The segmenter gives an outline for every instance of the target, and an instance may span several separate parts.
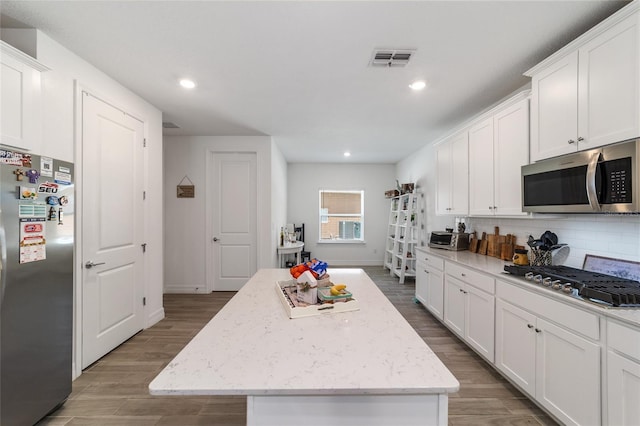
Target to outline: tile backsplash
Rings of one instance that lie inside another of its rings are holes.
[[[539,215],[534,218],[519,219],[464,217],[468,231],[477,231],[479,238],[483,232],[490,234],[494,232],[494,227],[499,226],[501,235],[512,234],[517,236],[516,244],[525,245],[529,235],[537,239],[548,229],[558,235],[558,243],[565,243],[569,246],[555,251],[552,263],[581,268],[586,254],[636,261],[640,262],[640,215],[575,215],[551,216]]]

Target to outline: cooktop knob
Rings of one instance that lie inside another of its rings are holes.
[[[566,293],[572,293],[573,288],[571,284],[569,283],[565,283],[562,287],[562,291]]]
[[[562,288],[562,284],[561,284],[560,280],[555,280],[551,282],[551,287],[555,290],[560,290]]]
[[[546,277],[542,279],[542,285],[546,286],[547,287],[551,286],[552,280],[552,278],[548,277]]]
[[[541,284],[543,280],[543,279],[542,275],[538,274],[533,277],[533,281],[539,284]]]
[[[533,280],[534,274],[531,272],[527,272],[524,276],[524,278],[530,281]]]

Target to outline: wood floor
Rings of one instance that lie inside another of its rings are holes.
[[[202,425],[245,425],[246,408],[245,397],[163,397],[149,396],[147,385],[181,349],[219,310],[235,294],[231,292],[218,292],[208,295],[164,295],[165,319],[150,328],[141,332],[89,367],[73,384],[73,392],[65,404],[37,425],[115,425],[130,426],[172,425],[179,426]],[[406,319],[446,365],[461,383],[460,391],[449,396],[449,425],[555,425],[556,423],[512,386],[424,309],[422,305],[413,302],[414,282],[399,284],[381,267],[365,267],[364,269]]]

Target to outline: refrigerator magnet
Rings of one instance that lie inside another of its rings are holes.
[[[54,173],[54,181],[57,183],[65,185],[70,185],[71,183],[71,174],[69,173],[57,171],[55,172]]]
[[[37,198],[37,195],[36,188],[33,188],[21,186],[20,189],[20,199],[27,200],[33,200]]]
[[[41,176],[46,177],[53,177],[53,159],[48,157],[41,157],[40,162],[40,170]]]
[[[46,199],[47,204],[54,206],[59,204],[59,198],[56,196],[48,196]]]
[[[33,184],[37,183],[37,181],[40,176],[40,172],[34,169],[31,169],[26,172],[26,176],[29,178],[29,182]]]
[[[27,263],[46,259],[45,219],[20,219],[20,254],[19,259],[20,263]]]
[[[24,176],[25,176],[25,173],[23,169],[18,168],[12,172],[15,176],[16,174],[16,181],[22,181]]]

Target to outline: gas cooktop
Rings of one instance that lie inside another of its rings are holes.
[[[600,273],[564,266],[529,266],[507,265],[503,268],[508,273],[519,276],[538,284],[576,296],[614,307],[640,307],[640,282]]]

